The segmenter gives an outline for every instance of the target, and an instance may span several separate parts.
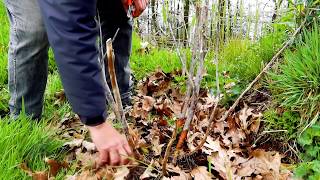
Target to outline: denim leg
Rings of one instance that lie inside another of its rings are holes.
[[[41,116],[43,104],[43,99],[47,78],[48,54],[48,49],[49,45],[45,29],[42,20],[37,0],[5,0],[5,4],[7,9],[8,15],[10,22],[10,40],[8,56],[9,85],[10,97],[9,105],[11,114],[14,118],[21,112],[23,103],[26,114],[31,116],[34,118],[40,118]]]
[[[131,88],[133,83],[131,79],[131,72],[129,63],[129,59],[131,51],[132,31],[132,22],[130,22],[120,0],[98,0],[97,6],[98,10],[101,20],[102,31],[103,37],[103,45],[105,45],[106,40],[114,36],[118,28],[120,29],[116,38],[113,44],[115,55],[115,64],[117,79],[121,95],[122,101],[125,106],[130,104],[131,92]],[[106,70],[106,75],[110,88],[110,80],[108,70]]]

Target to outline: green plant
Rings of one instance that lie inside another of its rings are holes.
[[[279,66],[279,73],[275,72],[269,73],[269,88],[274,96],[276,101],[282,106],[290,110],[300,112],[301,116],[306,119],[310,119],[319,111],[320,105],[320,32],[317,26],[315,26],[312,31],[304,31],[303,37],[298,42],[295,51],[287,51],[284,58],[284,63]]]
[[[298,140],[299,145],[301,145],[303,149],[301,156],[303,163],[300,163],[296,169],[295,170],[295,175],[300,178],[304,179],[313,180],[318,180],[320,177],[320,126],[319,124],[315,124],[304,132]]]
[[[264,112],[265,129],[270,131],[277,130],[284,130],[280,132],[282,133],[276,134],[280,139],[284,141],[288,141],[291,139],[296,139],[299,133],[300,122],[301,122],[300,118],[298,113],[289,111],[286,111],[282,113],[278,113],[275,109],[271,109]]]

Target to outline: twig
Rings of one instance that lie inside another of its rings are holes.
[[[101,20],[99,11],[97,9],[97,19],[98,23],[100,40],[99,43],[100,52],[101,52],[100,62],[102,70],[104,88],[107,101],[111,108],[114,112],[116,111],[115,102],[113,97],[109,86],[106,80],[105,67],[107,63],[105,62],[105,58],[107,53],[104,52],[103,43],[102,29],[101,24]]]
[[[120,30],[120,29],[119,27],[116,31],[116,32],[113,37],[112,40],[112,42],[114,42]]]
[[[190,78],[188,73],[187,71],[186,58],[185,54],[182,58],[182,55],[178,46],[178,44],[175,37],[170,23],[168,23],[169,29],[174,42],[176,48],[177,54],[181,62],[182,66],[182,75],[187,75],[188,78]]]
[[[305,128],[304,126],[304,129],[300,132],[299,137],[300,137],[305,130],[315,124],[318,119],[319,115],[320,112],[318,112],[314,118],[310,121],[311,122],[307,124]]]
[[[165,154],[162,162],[162,172],[163,176],[167,176],[167,162],[169,158],[170,154],[171,148],[173,144],[176,139],[178,130],[178,123],[176,122],[174,131],[173,132],[172,136],[166,148]]]
[[[116,108],[116,112],[115,113],[117,117],[118,120],[121,120],[125,134],[128,136],[129,136],[129,128],[126,120],[124,115],[123,108],[121,100],[121,97],[117,81],[116,76],[114,64],[114,54],[113,50],[112,41],[111,39],[108,39],[106,43],[107,51],[108,69],[109,71],[112,88],[113,93],[115,101]]]

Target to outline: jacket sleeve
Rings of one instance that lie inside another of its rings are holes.
[[[58,68],[67,97],[73,109],[73,111],[79,115],[82,122],[88,125],[97,125],[102,123],[105,121],[106,111],[106,101],[103,84],[101,67],[98,62],[98,51],[96,46],[97,34],[97,27],[94,19],[96,12],[96,0],[39,0],[39,3],[43,17],[43,19],[47,32],[50,44],[53,49]]]

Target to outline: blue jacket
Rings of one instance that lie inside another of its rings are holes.
[[[40,7],[43,15],[43,19],[47,30],[49,41],[54,53],[58,68],[67,97],[75,113],[77,113],[85,124],[90,125],[96,125],[104,122],[106,114],[106,101],[103,84],[101,67],[98,61],[98,50],[96,46],[98,31],[96,23],[94,18],[96,14],[96,0],[39,0]]]

